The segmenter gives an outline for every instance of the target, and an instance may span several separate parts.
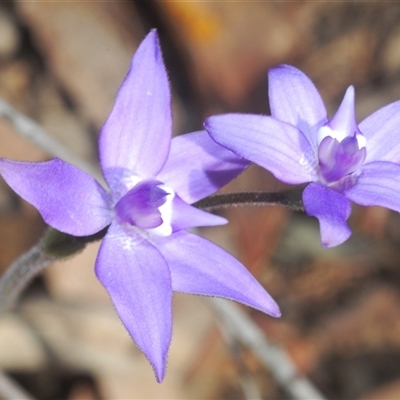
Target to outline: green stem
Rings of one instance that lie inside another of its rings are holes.
[[[21,256],[8,267],[1,277],[0,282],[0,314],[4,312],[8,311],[14,307],[22,292],[34,278],[52,262],[55,258],[42,252],[40,243]]]
[[[17,302],[21,294],[33,279],[37,276],[55,260],[66,258],[82,251],[88,243],[99,240],[104,237],[107,231],[108,227],[93,235],[85,237],[76,237],[63,233],[51,228],[46,232],[42,240],[27,252],[14,261],[3,274],[0,279],[0,314],[13,308]]]

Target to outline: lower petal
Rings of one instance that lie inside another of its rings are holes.
[[[202,210],[192,206],[188,204],[182,200],[177,196],[175,196],[172,203],[171,225],[174,232],[185,229],[189,229],[195,227],[214,226],[223,225],[229,222],[224,218]]]
[[[110,227],[101,245],[96,262],[96,275],[108,292],[119,316],[134,341],[148,359],[152,366],[159,382],[163,380],[165,373],[167,356],[172,334],[172,291],[170,274],[166,260],[152,244],[135,232],[134,228],[126,231],[124,226],[114,222]]]
[[[349,200],[342,194],[319,183],[311,183],[303,190],[303,202],[307,215],[316,217],[319,221],[322,244],[325,247],[333,247],[343,243],[350,237],[351,231],[346,222],[350,215],[351,211],[351,206]]]
[[[364,164],[361,170],[361,174],[357,179],[357,183],[345,191],[346,197],[358,204],[366,206],[382,206],[400,212],[400,165],[394,163],[382,161]]]
[[[214,244],[196,235],[181,231],[163,239],[157,241],[157,245],[160,251],[167,260],[171,273],[173,290],[184,293],[211,296],[216,296],[236,301],[264,312],[277,318],[281,315],[278,305],[244,266],[230,254]]]

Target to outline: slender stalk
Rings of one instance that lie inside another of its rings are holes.
[[[0,314],[13,308],[23,291],[36,276],[37,276],[56,259],[64,259],[78,253],[83,250],[88,243],[99,240],[104,237],[108,229],[108,226],[101,231],[93,235],[82,237],[75,237],[58,231],[53,229],[48,230],[41,241],[30,250],[18,258],[3,274],[0,278]]]
[[[276,345],[271,344],[258,326],[242,311],[235,305],[223,299],[211,298],[209,300],[219,316],[218,322],[224,324],[232,336],[237,338],[243,344],[251,349],[259,358],[262,363],[271,373],[284,390],[288,392],[295,400],[324,400],[325,398],[313,385],[306,377],[301,375],[285,350]]]
[[[14,307],[20,295],[30,282],[46,268],[55,258],[42,252],[41,247],[41,242],[11,264],[1,277],[0,282],[0,314],[9,310]]]
[[[304,211],[304,209],[301,198],[302,188],[297,187],[291,190],[278,192],[244,192],[221,194],[210,196],[195,203],[193,205],[198,208],[209,211],[215,210],[221,208],[226,208],[232,206],[253,206],[278,205],[285,206],[296,211]]]

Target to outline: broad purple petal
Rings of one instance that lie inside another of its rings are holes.
[[[306,212],[309,216],[314,216],[319,220],[322,245],[325,247],[331,247],[336,246],[342,243],[350,237],[351,232],[346,222],[350,215],[351,211],[351,205],[344,195],[319,183],[311,183],[303,190],[303,201]]]
[[[173,189],[182,199],[188,203],[193,203],[215,192],[241,173],[249,164],[249,162],[239,157],[230,151],[214,142],[205,131],[201,131],[179,136],[172,139],[170,153],[166,163],[157,178]]]
[[[400,163],[400,101],[397,101],[386,106],[373,113],[359,124],[359,128],[366,138],[367,144],[366,142],[367,153],[366,162],[381,161],[388,161]]]
[[[146,177],[154,177],[160,170],[168,156],[171,134],[171,117],[170,91],[166,71],[164,66],[156,32],[153,30],[148,34],[139,47],[133,57],[130,69],[119,91],[112,111],[101,131],[99,143],[100,159],[105,177],[108,181],[108,169],[121,168],[133,170],[137,174]]]
[[[166,261],[157,249],[133,229],[129,229],[114,222],[102,242],[96,262],[96,273],[98,278],[107,290],[119,316],[132,338],[151,363],[159,383],[163,380],[165,373],[167,356],[172,334],[172,292],[170,272]]]
[[[38,163],[22,162],[0,159],[0,172],[5,180],[15,192],[38,209],[45,222],[54,228],[66,233],[77,236],[84,236],[96,233],[111,223],[112,217],[107,201],[108,195],[95,179],[82,170],[59,159]]]
[[[382,206],[400,212],[400,165],[389,162],[372,162],[374,163],[364,164],[358,177],[355,185],[346,189],[344,193],[346,197],[358,204],[366,206]]]
[[[205,122],[205,127],[209,134],[216,142],[229,149],[241,157],[250,160],[272,172],[281,181],[292,184],[298,184],[317,180],[317,159],[309,142],[303,134],[293,126],[266,116],[235,114],[226,114],[208,118]]]
[[[185,229],[204,226],[214,226],[223,225],[229,222],[224,218],[205,211],[199,209],[188,204],[179,198],[179,196],[175,196],[172,202],[172,207],[171,224],[174,232]]]
[[[168,262],[171,273],[173,290],[184,293],[211,296],[216,296],[236,301],[262,311],[277,318],[281,315],[277,304],[244,266],[227,252],[210,242],[193,234],[182,231],[157,241],[157,246]]]
[[[269,96],[271,115],[275,118],[297,127],[307,138],[316,152],[318,144],[317,142],[318,130],[321,126],[327,122],[327,115],[325,107],[317,89],[312,82],[306,75],[296,68],[288,65],[282,65],[278,67],[270,69],[269,74]]]

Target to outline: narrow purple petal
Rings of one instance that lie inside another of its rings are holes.
[[[249,162],[239,157],[230,151],[214,142],[205,131],[200,131],[179,136],[172,139],[170,153],[166,163],[157,178],[173,189],[183,200],[190,204],[195,202],[217,191],[242,172],[249,164]]]
[[[355,185],[346,189],[344,193],[346,197],[358,204],[366,206],[382,206],[400,212],[400,165],[389,162],[372,162],[374,163],[364,164],[358,177]]]
[[[193,234],[181,231],[170,236],[170,237],[157,240],[157,246],[168,262],[171,273],[173,290],[185,293],[220,297],[236,301],[264,312],[278,318],[281,314],[277,304],[244,266],[227,252],[210,242]]]
[[[174,232],[185,229],[204,226],[216,226],[226,224],[228,221],[224,218],[199,209],[192,206],[188,204],[182,200],[177,196],[175,196],[172,203],[172,209],[171,224]]]
[[[165,373],[167,357],[172,333],[172,292],[170,272],[166,261],[157,249],[133,229],[127,230],[118,223],[113,223],[101,245],[96,262],[96,273],[98,278],[107,290],[119,316],[134,341],[148,359],[152,366],[159,382],[163,380]]]
[[[359,124],[359,128],[366,138],[367,144],[366,142],[367,153],[366,162],[381,161],[388,161],[400,163],[400,101],[397,101],[382,108],[369,116]]]
[[[309,216],[313,216],[319,219],[321,238],[323,247],[331,247],[336,246],[342,243],[350,237],[351,232],[346,222],[350,215],[351,211],[351,205],[344,195],[319,183],[311,183],[303,190],[303,201],[306,212]]]
[[[317,159],[309,142],[303,134],[293,126],[266,116],[235,114],[226,114],[208,118],[205,122],[205,128],[213,139],[218,143],[231,150],[239,156],[254,162],[270,171],[281,181],[292,184],[298,184],[317,180]]]
[[[355,136],[356,133],[358,133],[358,129],[355,117],[355,108],[354,104],[355,100],[355,96],[354,87],[350,86],[347,90],[343,99],[336,113],[332,119],[328,124],[331,129],[335,131],[335,137],[340,141],[344,138],[350,136]]]
[[[163,166],[168,155],[171,135],[171,118],[170,91],[166,71],[164,66],[156,32],[153,30],[148,34],[139,47],[133,57],[130,69],[119,91],[112,111],[101,131],[99,145],[101,163],[104,174],[107,180],[107,168],[120,168],[129,169],[144,177],[154,177]]]
[[[22,162],[0,159],[0,172],[5,180],[15,192],[38,209],[46,223],[54,228],[66,233],[77,236],[84,236],[96,233],[111,223],[112,216],[108,206],[108,195],[95,179],[80,169],[59,159],[55,159],[45,162],[36,163]]]
[[[318,129],[327,122],[327,115],[325,107],[317,89],[312,82],[306,75],[296,68],[288,65],[283,65],[269,70],[269,95],[271,114],[274,118],[290,124],[297,127],[304,134],[311,144],[316,153],[317,145]]]

